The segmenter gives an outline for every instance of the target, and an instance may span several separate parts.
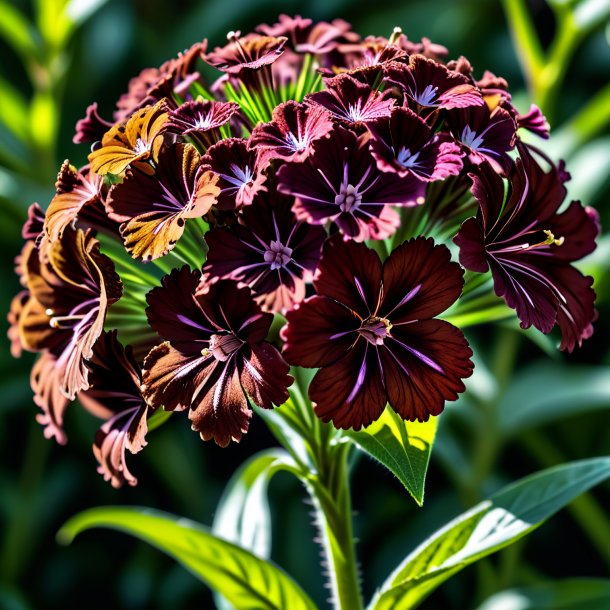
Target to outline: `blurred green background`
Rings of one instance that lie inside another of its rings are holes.
[[[604,225],[610,220],[610,133],[607,125],[610,112],[610,0],[554,0],[554,11],[544,0],[506,3],[528,8],[543,52],[556,62],[543,74],[543,65],[530,79],[530,94],[519,61],[535,36],[527,31],[517,45],[511,37],[502,3],[483,0],[362,1],[134,0],[81,1],[49,0],[0,0],[0,310],[6,312],[18,286],[11,262],[21,247],[20,228],[31,201],[46,206],[52,197],[55,176],[63,158],[81,166],[89,150],[71,143],[74,125],[90,102],[97,101],[102,116],[108,117],[129,79],[145,67],[156,66],[205,36],[213,46],[222,45],[228,30],[250,31],[259,22],[273,23],[280,12],[327,20],[338,17],[348,20],[360,34],[388,35],[399,24],[412,41],[425,36],[450,48],[450,57],[468,56],[478,77],[486,68],[507,79],[519,108],[526,111],[533,94],[552,120],[553,140],[543,148],[553,156],[566,155],[572,178],[569,195],[599,209]],[[17,361],[10,358],[4,324],[0,338],[0,609],[51,609],[83,604],[90,608],[212,608],[212,596],[191,575],[154,549],[116,532],[88,532],[66,549],[55,544],[55,532],[68,517],[85,508],[105,504],[141,505],[162,509],[210,524],[224,484],[240,463],[255,451],[275,444],[261,420],[255,420],[244,441],[225,450],[200,442],[183,418],[175,418],[149,436],[149,447],[129,462],[140,481],[138,487],[113,490],[96,473],[91,444],[98,423],[76,407],[67,412],[68,446],[59,447],[43,438],[29,388],[30,354]],[[535,333],[517,333],[516,324],[468,329],[477,354],[477,372],[464,399],[446,411],[431,464],[424,509],[418,509],[394,478],[369,460],[358,462],[353,481],[356,532],[365,599],[387,574],[426,535],[503,484],[551,464],[608,453],[610,445],[609,293],[610,242],[603,236],[598,250],[581,268],[596,276],[600,315],[594,337],[577,353],[568,357],[554,352],[554,339],[545,342]],[[566,579],[608,577],[610,565],[610,493],[607,486],[581,498],[534,535],[449,581],[421,607],[474,610],[495,592],[525,586],[525,599],[535,599],[536,586],[541,602],[505,608],[560,608],[544,601],[547,589]],[[306,494],[294,480],[280,474],[270,486],[274,531],[272,558],[297,579],[323,608],[327,595]],[[584,584],[570,580],[565,586],[576,592]],[[497,596],[484,610],[500,609]]]

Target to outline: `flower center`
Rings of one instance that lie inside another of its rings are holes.
[[[209,129],[212,123],[212,119],[210,114],[204,115],[201,113],[199,113],[194,123],[194,127],[198,129],[203,130]]]
[[[473,150],[478,150],[483,143],[483,136],[481,135],[477,136],[476,132],[470,128],[470,126],[466,125],[463,130],[461,137],[463,144],[467,146]]]
[[[359,207],[362,202],[362,195],[358,193],[358,192],[354,186],[350,184],[343,184],[339,193],[335,197],[335,205],[339,205],[341,212],[350,212]]]
[[[292,249],[284,245],[278,241],[271,241],[267,249],[264,254],[264,258],[265,262],[270,263],[270,270],[276,270],[287,266],[292,259]]]
[[[291,132],[289,132],[286,137],[287,142],[289,147],[293,149],[296,152],[300,152],[304,151],[307,147],[308,143],[308,139],[306,135],[297,137]]]
[[[391,336],[390,332],[392,325],[388,319],[372,316],[362,322],[360,329],[358,331],[361,336],[374,345],[383,345],[385,339]]]
[[[414,97],[415,101],[420,105],[425,106],[434,105],[433,103],[437,95],[438,87],[428,84],[422,92],[415,96]]]
[[[134,150],[135,154],[139,155],[149,151],[149,146],[144,142],[143,142],[141,138],[137,138]]]
[[[224,335],[215,334],[211,336],[209,344],[209,350],[216,359],[222,361],[226,361],[240,349],[244,343],[239,337],[232,333]]]
[[[418,165],[418,158],[420,154],[420,150],[412,154],[409,148],[402,147],[396,156],[397,163],[406,168],[410,168],[414,167]]]

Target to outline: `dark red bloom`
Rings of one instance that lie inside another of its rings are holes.
[[[278,22],[272,25],[265,24],[261,24],[257,26],[256,30],[268,36],[275,37],[287,37],[289,42],[293,49],[296,45],[305,41],[313,23],[311,19],[301,17],[299,14],[294,17],[284,14],[280,14],[278,18]]]
[[[168,103],[174,106],[173,95],[174,91],[182,96],[191,83],[199,78],[199,73],[195,71],[195,65],[198,59],[207,50],[207,40],[193,44],[189,49],[188,49],[162,64],[159,68],[145,68],[140,74],[129,81],[128,91],[119,98],[116,105],[117,109],[114,114],[115,121],[123,121],[135,111],[146,105],[154,104],[164,98],[168,98]]]
[[[482,106],[453,110],[448,113],[448,120],[452,133],[469,150],[469,158],[472,163],[478,164],[488,160],[499,173],[508,173],[513,161],[508,153],[515,147],[517,126],[512,116],[499,105],[491,111],[486,104]]]
[[[239,111],[238,104],[231,102],[206,101],[190,101],[184,103],[174,110],[170,111],[166,127],[169,132],[174,132],[184,136],[188,135],[196,137],[204,146],[209,147],[222,139],[219,127],[229,122],[235,113]]]
[[[316,403],[315,412],[325,421],[332,421],[336,427],[358,429],[376,421],[388,403],[403,419],[424,421],[442,411],[446,400],[454,400],[465,388],[462,380],[472,373],[471,351],[461,331],[445,321],[434,319],[459,297],[463,283],[461,267],[450,260],[449,250],[444,246],[435,246],[431,239],[417,238],[398,246],[383,264],[376,252],[361,244],[346,242],[337,237],[327,240],[314,284],[318,293],[287,314],[288,324],[284,330],[284,355],[291,364],[312,368],[321,367],[309,386],[309,397]]]
[[[214,439],[217,444],[225,447],[232,440],[239,441],[248,428],[251,412],[248,406],[248,397],[259,407],[268,408],[282,404],[288,399],[287,388],[293,380],[288,374],[289,368],[275,347],[265,341],[273,316],[263,312],[253,300],[248,288],[238,288],[236,282],[223,280],[211,285],[206,293],[196,293],[201,279],[200,273],[184,267],[163,278],[162,285],[149,293],[147,314],[151,325],[165,342],[151,350],[143,364],[143,394],[152,406],[169,410],[188,410],[192,425],[204,440]]]
[[[389,92],[380,93],[366,84],[360,82],[348,74],[341,74],[335,77],[325,80],[326,90],[308,95],[305,99],[305,103],[320,105],[329,111],[335,119],[345,124],[359,124],[390,116],[391,110],[395,103],[395,99],[386,99]]]
[[[417,110],[422,107],[431,109],[440,108],[450,109],[484,105],[482,95],[471,82],[462,74],[448,70],[443,64],[420,55],[412,55],[408,65],[397,62],[390,62],[385,69],[385,75],[386,81],[398,87],[405,93],[407,103]]]
[[[56,185],[56,194],[51,201],[47,210],[44,222],[44,227],[50,240],[55,241],[60,238],[67,227],[74,227],[77,219],[84,208],[97,208],[97,215],[105,215],[102,190],[103,190],[103,180],[101,176],[91,171],[86,167],[79,171],[66,160],[65,160],[57,177]]]
[[[276,158],[297,162],[302,161],[312,153],[312,143],[319,138],[327,137],[332,129],[333,125],[329,112],[320,106],[311,107],[291,101],[279,105],[274,109],[271,122],[259,125],[255,127],[248,141],[248,148],[257,151],[261,165],[265,166],[269,160]]]
[[[90,143],[100,141],[104,135],[114,124],[100,117],[98,110],[98,104],[95,102],[87,107],[85,117],[76,122],[75,133],[73,137],[73,143]]]
[[[584,207],[578,202],[573,202],[563,212],[557,213],[566,195],[564,184],[567,177],[562,167],[553,167],[546,174],[525,148],[521,147],[521,157],[510,175],[508,193],[505,197],[504,181],[486,164],[479,166],[479,173],[471,175],[473,182],[472,191],[480,206],[477,216],[466,220],[454,240],[460,248],[460,263],[469,270],[483,273],[491,269],[496,294],[504,298],[509,307],[515,309],[524,329],[533,326],[548,334],[556,323],[560,327],[562,336],[561,349],[571,351],[592,333],[592,322],[595,316],[594,302],[595,294],[591,286],[593,278],[584,276],[570,264],[593,251],[598,230],[597,214],[593,209]]]
[[[56,357],[55,365],[61,392],[72,401],[77,391],[88,388],[88,372],[84,362],[92,357],[93,346],[103,329],[107,308],[122,295],[122,285],[111,261],[99,251],[99,243],[89,231],[67,229],[56,242],[50,242],[43,254],[33,247],[29,252],[25,265],[27,270],[26,281],[30,296],[19,316],[19,334],[22,346],[29,351],[51,350]]]
[[[213,277],[234,279],[250,287],[257,301],[267,310],[280,312],[289,309],[296,303],[302,301],[305,295],[305,282],[310,281],[317,266],[326,233],[324,228],[297,221],[291,209],[292,202],[291,198],[277,194],[258,197],[252,206],[245,208],[240,218],[240,223],[228,228],[216,228],[208,232],[205,237],[209,247],[208,257],[203,271]]]
[[[342,44],[347,43],[355,43],[360,40],[360,36],[351,29],[351,24],[341,19],[335,19],[331,22],[318,22],[308,31],[306,40],[296,45],[294,50],[300,53],[310,53],[321,56],[326,55],[332,57],[333,52]]]
[[[127,467],[126,460],[126,450],[133,454],[137,453],[146,445],[147,419],[149,408],[141,395],[141,370],[134,358],[130,347],[125,348],[118,340],[116,330],[111,333],[104,332],[95,345],[92,358],[87,364],[90,371],[90,388],[79,395],[79,400],[88,411],[106,420],[97,432],[93,447],[93,452],[99,464],[98,472],[117,489],[125,483],[132,486],[137,484],[137,480]]]
[[[111,189],[106,205],[111,219],[121,223],[120,232],[127,250],[133,257],[148,261],[159,258],[172,250],[182,234],[187,220],[205,215],[216,201],[220,191],[217,185],[218,177],[203,165],[196,149],[190,144],[178,144],[161,149],[155,173],[151,175],[137,170],[127,170],[124,180]]]
[[[240,38],[240,32],[229,32],[227,37],[229,41],[225,47],[217,47],[213,51],[203,55],[203,60],[217,69],[232,75],[237,75],[244,70],[255,70],[271,64],[282,54],[287,38],[281,37],[264,36],[259,34],[250,34]]]
[[[518,128],[523,128],[535,134],[544,139],[549,139],[550,126],[546,118],[542,113],[541,109],[532,103],[528,112],[523,115],[517,115],[516,120]]]
[[[380,170],[386,172],[395,172],[404,177],[410,173],[425,181],[441,180],[451,175],[459,175],[462,168],[461,148],[446,134],[435,134],[425,121],[408,108],[401,107],[392,109],[391,117],[372,122],[367,125],[372,137],[370,144],[371,152]]]
[[[415,206],[424,202],[424,184],[412,175],[402,178],[396,174],[380,172],[368,148],[368,133],[359,137],[351,131],[339,126],[334,129],[332,138],[318,140],[314,145],[314,154],[302,163],[286,163],[278,171],[279,190],[297,198],[293,209],[298,219],[320,225],[331,219],[345,235],[360,241],[371,238],[382,239],[392,234],[399,223],[399,216],[389,205]]]
[[[251,204],[256,194],[266,190],[265,183],[266,177],[262,172],[262,164],[255,151],[248,148],[247,139],[229,138],[221,141],[210,148],[202,159],[203,163],[219,177],[218,185],[221,189],[218,195],[218,209],[225,211],[232,211]]]

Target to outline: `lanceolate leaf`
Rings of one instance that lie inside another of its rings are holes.
[[[236,471],[227,485],[216,511],[212,531],[220,537],[240,545],[262,559],[269,559],[272,543],[272,525],[267,493],[268,484],[273,475],[281,470],[289,470],[297,466],[286,451],[279,449],[271,449],[259,453],[246,462]],[[218,610],[229,610],[233,608],[219,592],[214,596]]]
[[[387,407],[381,417],[371,425],[357,432],[353,431],[345,432],[356,444],[360,449],[374,458],[394,473],[420,506],[423,504],[425,479],[431,451],[437,428],[437,418],[432,417],[425,423],[403,421],[391,408]]]
[[[477,610],[550,610],[586,610],[610,608],[610,580],[604,579],[582,579],[571,579],[555,582],[541,583],[526,587],[521,587],[500,592],[487,599]]]
[[[271,550],[271,523],[267,493],[267,487],[272,475],[281,470],[296,468],[294,462],[285,450],[273,449],[258,453],[240,467],[235,473],[227,485],[217,508],[212,530],[217,535],[251,551],[260,558],[269,558]]]
[[[216,537],[206,528],[194,522],[165,513],[142,508],[102,507],[83,512],[70,519],[58,533],[58,540],[63,543],[70,543],[78,533],[93,527],[105,527],[128,533],[145,541],[173,557],[211,588],[222,593],[225,598],[239,610],[315,610],[315,605],[299,586],[284,572],[274,565],[231,543]]]
[[[370,605],[371,610],[409,610],[416,607],[424,598],[446,580],[468,565],[514,542],[535,529],[573,499],[610,476],[610,456],[579,461],[548,469],[510,485],[477,506],[452,521],[428,539],[404,560],[377,593]]]

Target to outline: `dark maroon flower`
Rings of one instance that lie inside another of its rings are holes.
[[[507,111],[497,105],[491,112],[487,105],[453,110],[448,113],[448,122],[455,137],[468,149],[470,161],[475,164],[487,161],[491,163],[497,172],[507,174],[513,162],[508,152],[514,148],[516,139],[516,126],[515,121]]]
[[[461,148],[446,134],[435,134],[425,121],[408,108],[401,107],[392,109],[391,117],[372,122],[367,125],[372,137],[370,144],[371,152],[380,170],[386,172],[395,172],[404,177],[410,173],[425,181],[441,180],[451,175],[459,175],[462,168]]]
[[[91,171],[86,167],[80,172],[65,159],[57,178],[56,185],[56,194],[51,201],[47,210],[44,225],[45,230],[50,240],[55,241],[61,238],[66,227],[74,227],[77,219],[84,207],[103,209],[103,180],[101,176]]]
[[[288,38],[282,37],[265,36],[258,34],[250,34],[240,39],[240,31],[228,33],[227,37],[229,41],[225,47],[217,47],[213,51],[203,55],[203,60],[217,69],[232,75],[237,75],[244,70],[256,70],[273,63],[282,53]]]
[[[189,86],[193,80],[198,78],[199,74],[193,70],[198,59],[207,50],[207,40],[203,41],[196,43],[176,57],[165,62],[158,68],[147,68],[141,71],[139,75],[129,80],[128,91],[122,95],[117,102],[117,109],[114,114],[115,121],[121,122],[128,118],[133,112],[145,106],[154,104],[164,98],[168,98],[168,104],[174,105],[173,92],[184,94],[184,88]]]
[[[91,143],[101,141],[104,135],[114,124],[100,117],[98,113],[98,104],[95,102],[87,107],[85,117],[77,122],[75,128],[75,134],[72,141],[77,144],[82,143]]]
[[[99,243],[89,231],[67,229],[56,242],[49,242],[43,257],[35,247],[30,250],[26,263],[27,272],[26,279],[30,297],[19,317],[19,329],[21,342],[24,348],[30,351],[50,350],[57,356],[56,367],[61,392],[72,401],[77,391],[88,388],[88,372],[84,362],[92,357],[93,346],[103,329],[107,308],[122,295],[122,285],[111,260],[99,252]]]
[[[264,185],[266,177],[262,172],[261,162],[255,150],[249,150],[246,139],[230,138],[221,141],[210,148],[202,159],[203,163],[219,177],[218,185],[221,189],[218,198],[218,208],[223,211],[230,210],[235,210],[251,204],[256,194],[267,189]]]
[[[383,264],[376,252],[361,244],[343,241],[337,237],[327,240],[314,284],[318,295],[306,300],[296,309],[287,313],[288,324],[284,330],[284,354],[289,363],[310,368],[321,367],[309,386],[309,396],[315,403],[316,414],[337,427],[359,429],[377,420],[388,403],[403,419],[424,421],[442,411],[446,400],[453,400],[465,389],[462,380],[472,373],[471,351],[461,331],[445,321],[434,319],[459,297],[463,283],[461,267],[450,260],[449,250],[444,246],[435,246],[431,239],[418,238],[400,245]]]
[[[560,327],[562,336],[561,349],[571,351],[591,334],[595,315],[594,304],[595,294],[591,287],[592,278],[584,276],[570,264],[593,251],[598,230],[597,214],[592,208],[585,208],[578,202],[572,202],[565,211],[557,213],[566,194],[564,183],[567,177],[561,166],[546,173],[522,146],[521,155],[509,178],[509,188],[506,197],[503,180],[486,164],[481,165],[477,174],[470,175],[473,181],[472,191],[480,206],[477,216],[466,220],[454,240],[460,248],[460,263],[469,270],[483,273],[491,269],[496,294],[504,299],[510,308],[515,309],[524,329],[533,326],[548,334],[556,323]]]
[[[322,224],[330,220],[335,223],[344,234],[359,241],[371,238],[382,239],[392,234],[399,223],[399,216],[389,205],[414,206],[424,202],[424,183],[413,176],[402,178],[396,174],[380,172],[368,148],[368,133],[359,137],[351,131],[339,126],[334,129],[332,138],[318,140],[314,145],[314,154],[302,163],[286,163],[278,171],[279,191],[297,198],[293,209],[298,219],[315,224]]]
[[[274,37],[287,37],[293,49],[299,44],[305,42],[313,24],[312,20],[308,18],[304,18],[299,15],[294,17],[284,14],[280,14],[278,18],[278,22],[272,25],[265,24],[261,24],[257,26],[256,30],[267,36]]]
[[[325,55],[332,57],[333,53],[339,45],[347,43],[355,43],[360,40],[360,36],[351,29],[352,25],[341,19],[335,19],[331,22],[317,22],[308,32],[307,39],[303,42],[296,45],[295,50],[300,53],[310,53],[321,56]]]
[[[248,288],[239,288],[234,281],[222,280],[209,286],[208,292],[196,294],[201,278],[200,273],[184,267],[163,278],[162,285],[149,293],[147,312],[151,326],[166,341],[152,350],[145,359],[143,370],[143,395],[152,406],[169,410],[188,410],[192,425],[204,440],[214,439],[219,446],[227,446],[231,440],[239,441],[248,428],[251,416],[247,396],[259,407],[268,408],[282,404],[288,399],[287,388],[293,380],[288,374],[289,368],[275,347],[265,341],[273,316],[263,312],[253,300]]]
[[[30,376],[30,383],[33,393],[33,401],[43,412],[36,415],[36,421],[43,426],[43,433],[46,439],[54,438],[58,444],[65,445],[68,439],[63,427],[64,414],[70,402],[61,389],[61,371],[58,365],[58,356],[51,351],[44,351],[37,359],[32,368]]]
[[[45,217],[45,213],[38,203],[33,203],[28,208],[28,217],[22,228],[22,236],[24,240],[30,240],[38,242],[40,239],[44,229]]]
[[[206,101],[192,101],[186,102],[170,112],[166,126],[166,130],[186,136],[193,136],[206,147],[210,147],[222,139],[219,128],[229,122],[233,116],[239,109],[239,105],[232,102],[221,102],[205,100]]]
[[[291,210],[292,198],[277,194],[258,197],[252,206],[245,208],[240,218],[240,223],[228,228],[215,228],[206,234],[209,251],[204,271],[214,278],[233,279],[249,286],[258,302],[268,311],[285,311],[305,297],[305,281],[310,281],[318,263],[322,245],[326,237],[326,231],[321,227],[297,221]]]
[[[146,445],[147,419],[149,409],[141,394],[141,372],[129,345],[126,349],[118,340],[116,330],[111,333],[104,332],[95,345],[92,358],[87,364],[90,371],[90,388],[79,395],[79,400],[88,411],[106,420],[96,434],[93,448],[93,452],[99,464],[98,472],[117,489],[125,483],[132,486],[137,484],[137,480],[127,467],[126,460],[126,450],[133,454],[137,453]]]
[[[550,127],[548,121],[538,106],[532,104],[528,112],[523,115],[517,115],[516,120],[518,128],[523,128],[535,134],[544,139],[548,139],[550,134]]]
[[[178,144],[162,149],[159,155],[156,171],[153,175],[135,170],[127,170],[124,180],[111,189],[106,203],[109,214],[114,221],[121,222],[120,232],[127,250],[133,257],[148,261],[159,258],[172,250],[182,234],[187,220],[204,216],[215,202],[220,190],[217,184],[219,178],[203,165],[196,149],[190,144]]]
[[[312,153],[312,143],[317,139],[328,136],[333,126],[329,112],[320,106],[314,106],[310,107],[293,101],[289,101],[279,105],[274,109],[271,122],[256,126],[248,141],[248,147],[258,153],[260,164],[264,167],[270,159],[278,158],[284,160],[298,162],[302,161]]]
[[[395,103],[395,99],[386,99],[389,92],[380,93],[366,84],[360,82],[348,74],[341,74],[335,77],[324,80],[327,90],[308,95],[305,99],[306,103],[312,105],[320,105],[329,111],[335,119],[347,124],[359,124],[385,117],[389,117],[391,110]]]
[[[408,105],[413,105],[415,110],[421,107],[431,109],[442,108],[449,109],[484,105],[482,95],[466,77],[459,73],[450,71],[443,65],[436,61],[428,59],[421,55],[412,55],[408,65],[397,62],[390,62],[385,69],[385,77],[387,82],[396,86],[406,94]]]

